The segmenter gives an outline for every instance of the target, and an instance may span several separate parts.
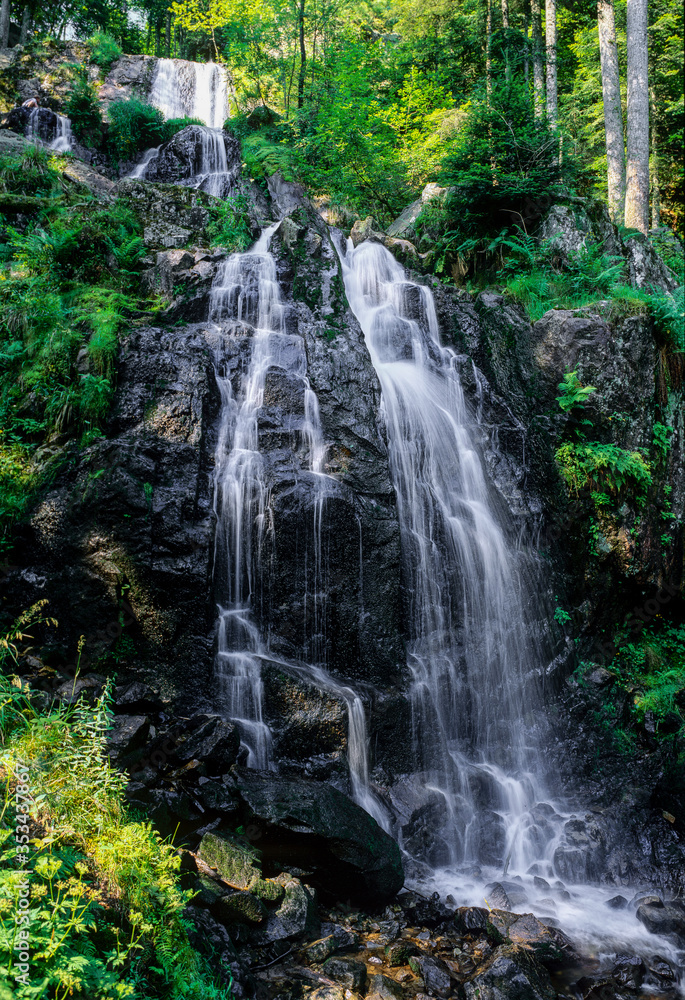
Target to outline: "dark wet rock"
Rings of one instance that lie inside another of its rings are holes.
[[[611,977],[619,987],[625,988],[633,992],[639,992],[642,985],[646,970],[645,965],[641,957],[634,955],[621,955],[616,958],[614,966],[611,973]]]
[[[269,915],[265,924],[253,933],[251,940],[258,945],[315,935],[318,927],[316,892],[308,886],[303,885],[298,879],[293,878],[284,880],[284,898],[277,910]]]
[[[163,704],[158,692],[140,681],[133,681],[118,686],[114,692],[114,712],[126,715],[133,713],[137,714],[144,713],[156,713],[162,710]]]
[[[364,963],[350,958],[336,958],[328,958],[323,967],[323,973],[329,978],[339,983],[348,990],[359,993],[363,993],[366,985],[367,975]]]
[[[398,966],[407,965],[411,956],[417,953],[417,947],[410,942],[404,941],[395,941],[385,947],[385,953],[389,965],[394,966]]]
[[[113,718],[111,726],[107,734],[107,740],[110,751],[116,755],[123,755],[144,745],[150,730],[150,722],[147,716],[118,715]]]
[[[667,985],[675,982],[677,978],[677,974],[670,962],[662,957],[657,955],[652,957],[647,963],[649,971],[662,985]]]
[[[488,884],[485,888],[488,902],[494,908],[510,910],[515,909],[526,904],[528,901],[527,895],[523,888],[520,884],[513,882],[497,882]]]
[[[312,883],[335,897],[378,903],[393,898],[403,884],[404,878],[398,846],[367,813],[337,790],[320,782],[294,781],[277,777],[271,773],[239,769],[236,776],[237,789],[246,807],[245,818],[260,830],[259,847],[265,864],[278,864],[286,855],[293,864],[299,863],[312,873]]]
[[[463,986],[465,1000],[555,1000],[556,992],[552,987],[548,975],[527,949],[506,945],[496,949],[483,970]]]
[[[444,904],[436,892],[432,898],[428,899],[414,892],[409,891],[404,893],[399,897],[398,902],[404,912],[406,919],[413,925],[434,929],[454,916],[454,910]]]
[[[378,974],[369,976],[367,992],[367,1000],[399,1000],[403,995],[401,987],[392,979],[381,974]]]
[[[323,936],[332,936],[336,943],[336,950],[340,952],[356,950],[359,945],[359,939],[357,934],[337,924],[324,921],[321,925],[321,932]]]
[[[604,903],[608,908],[616,910],[620,910],[625,909],[628,905],[628,900],[623,896],[619,894],[611,898]]]
[[[423,979],[425,989],[429,994],[441,997],[449,997],[452,991],[451,978],[449,970],[445,963],[439,959],[429,956],[411,956],[409,960],[409,965],[412,970]]]
[[[636,914],[637,917],[651,933],[662,935],[674,935],[681,943],[685,945],[685,912],[679,908],[663,904],[660,900],[658,904],[648,904],[644,903],[638,907]]]
[[[231,787],[222,782],[201,777],[195,789],[195,793],[198,800],[205,808],[214,811],[220,812],[226,815],[232,815],[238,812],[239,802]]]
[[[180,131],[160,147],[156,155],[147,166],[145,177],[149,182],[176,183],[193,179],[207,170],[203,160],[203,150],[207,143],[207,136],[215,137],[217,133],[197,125],[190,125]],[[236,180],[240,167],[240,141],[233,136],[226,133],[220,133],[220,139],[225,149],[227,165],[232,181]],[[225,194],[231,189],[228,184]]]
[[[456,910],[454,917],[454,922],[459,932],[465,934],[473,934],[482,933],[494,937],[496,943],[501,943],[503,937],[492,922],[490,909],[478,907],[461,907]]]
[[[218,716],[213,716],[192,727],[192,732],[173,750],[172,763],[183,765],[193,760],[205,761],[208,774],[212,776],[220,776],[229,770],[237,759],[240,743],[238,732],[234,724]]]
[[[230,987],[237,1000],[254,995],[255,984],[247,970],[242,967],[236,948],[225,927],[206,910],[191,904],[183,913],[190,923],[188,934],[191,945],[201,954],[209,959],[211,967],[222,986]]]
[[[334,935],[328,935],[306,946],[305,952],[309,961],[315,963],[321,963],[336,952],[337,948],[337,944]]]
[[[562,931],[543,922],[530,913],[519,914],[493,910],[490,915],[491,923],[502,935],[516,945],[530,950],[541,964],[551,970],[567,967],[579,962],[579,957],[571,940]]]

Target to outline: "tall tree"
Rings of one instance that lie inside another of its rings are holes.
[[[647,0],[628,0],[627,5],[627,164],[626,179],[625,224],[646,234],[649,228],[649,98],[648,71],[648,17]]]
[[[301,109],[304,103],[304,93],[306,74],[306,63],[307,57],[305,37],[305,0],[299,0],[298,15],[298,29],[299,41],[300,63],[298,81],[298,108]]]
[[[661,221],[661,196],[659,176],[658,144],[657,133],[657,121],[654,92],[650,87],[651,142],[651,198],[652,206],[651,225],[652,229],[659,228]]]
[[[3,0],[0,4],[0,48],[7,48],[9,39],[10,15],[10,0]]]
[[[493,17],[492,0],[487,0],[486,21],[486,85],[488,97],[491,95],[493,82],[492,77],[492,45]]]
[[[19,44],[24,47],[27,44],[31,21],[31,12],[28,2],[23,9],[20,31],[20,37]]]
[[[501,0],[501,5],[502,23],[504,35],[505,72],[505,78],[508,84],[511,78],[510,46],[509,35],[510,25],[509,4],[509,0]]]
[[[557,88],[557,27],[556,0],[546,0],[545,5],[546,61],[546,89],[547,113],[551,123],[556,123],[558,115]]]
[[[626,181],[625,151],[620,89],[620,80],[613,0],[598,0],[598,19],[599,41],[607,164],[608,194],[609,209],[612,220],[618,225],[623,224]]]
[[[532,24],[533,74],[534,107],[537,116],[541,116],[544,108],[544,80],[541,11],[541,0],[532,0],[531,4]]]

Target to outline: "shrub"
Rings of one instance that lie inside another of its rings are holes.
[[[79,74],[76,78],[68,95],[65,106],[65,111],[71,122],[73,131],[79,141],[89,147],[94,148],[101,147],[103,140],[103,124],[96,90],[83,74]]]
[[[213,217],[208,227],[212,246],[221,246],[232,252],[243,252],[252,244],[253,238],[248,213],[248,202],[244,195],[237,193],[212,208]]]
[[[117,60],[121,57],[123,51],[115,39],[109,34],[102,32],[97,32],[87,41],[91,51],[91,61],[97,65],[106,73]]]
[[[573,442],[562,445],[556,452],[556,458],[561,470],[562,475],[569,489],[576,494],[587,487],[596,490],[607,489],[614,493],[619,493],[627,484],[632,487],[637,496],[643,497],[652,482],[650,463],[637,451],[630,452],[613,444],[593,442]]]
[[[114,156],[121,160],[131,160],[141,151],[161,144],[165,138],[166,122],[162,111],[135,98],[124,101],[116,101],[109,106],[109,141]]]
[[[165,126],[163,132],[163,141],[167,141],[180,131],[191,125],[198,125],[203,126],[207,123],[198,118],[189,117],[179,118],[169,119],[165,122]]]

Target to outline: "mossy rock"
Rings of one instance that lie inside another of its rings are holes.
[[[226,923],[239,923],[258,924],[262,922],[267,914],[264,905],[254,894],[243,892],[237,892],[223,897],[213,906],[212,911],[219,920]]]
[[[277,902],[281,900],[285,893],[284,887],[278,883],[260,878],[252,885],[251,890],[253,894],[262,900],[269,902]]]
[[[203,836],[198,852],[199,856],[209,865],[217,869],[221,878],[228,884],[234,888],[244,890],[252,890],[257,883],[263,882],[257,863],[256,857],[246,848],[227,836],[211,832]]]

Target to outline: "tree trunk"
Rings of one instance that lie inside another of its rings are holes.
[[[31,22],[31,13],[29,5],[27,3],[23,10],[20,31],[20,37],[19,44],[24,47],[27,43]]]
[[[155,27],[155,55],[160,58],[161,55],[161,25],[157,24]]]
[[[304,101],[304,91],[305,85],[306,63],[305,28],[304,24],[305,16],[305,0],[300,0],[298,16],[300,63],[298,82],[298,109],[302,108]]]
[[[8,48],[10,20],[10,0],[3,0],[0,4],[0,48]]]
[[[168,12],[166,16],[165,29],[165,45],[166,57],[169,58],[171,57],[171,14]]]
[[[552,124],[556,124],[558,116],[557,83],[557,33],[556,0],[545,0],[546,44],[546,94],[548,118]]]
[[[511,70],[509,48],[509,31],[510,27],[509,8],[508,0],[501,0],[501,5],[502,23],[504,35],[505,72],[505,81],[510,84],[511,76]]]
[[[531,6],[532,20],[533,70],[534,106],[536,116],[542,116],[544,105],[544,79],[542,45],[541,12],[541,0],[532,0]]]
[[[530,80],[530,69],[529,65],[530,61],[529,57],[530,53],[530,40],[529,36],[530,22],[530,3],[526,1],[524,4],[524,35],[525,39],[524,54],[524,75],[526,91],[529,94]]]
[[[487,0],[486,29],[486,90],[489,102],[492,92],[492,0]]]
[[[626,180],[624,137],[620,90],[620,79],[615,27],[613,0],[598,0],[598,24],[607,163],[608,195],[609,211],[613,222],[617,225],[623,224]]]
[[[647,234],[649,225],[649,101],[648,78],[648,23],[647,0],[628,0],[627,7],[627,160],[625,214],[625,225]]]
[[[655,99],[653,90],[650,87],[651,141],[651,171],[652,193],[652,205],[651,228],[656,230],[660,225],[660,189],[658,163],[657,130],[655,108]]]

